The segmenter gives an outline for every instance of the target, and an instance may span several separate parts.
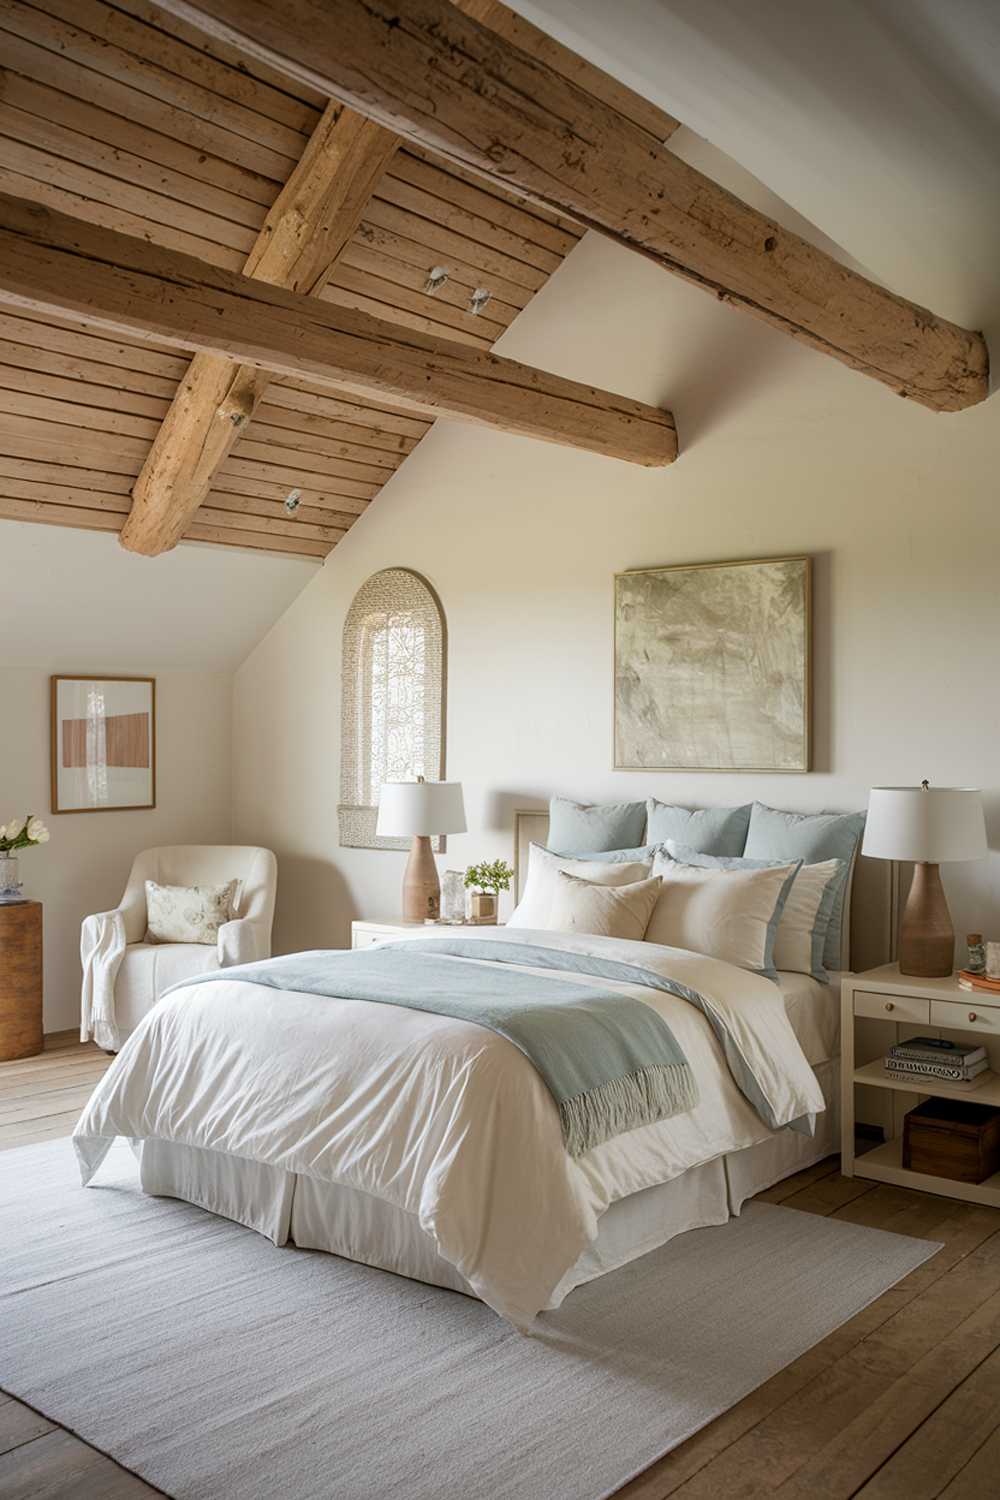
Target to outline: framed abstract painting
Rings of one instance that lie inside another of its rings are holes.
[[[811,558],[795,557],[632,570],[615,576],[614,765],[616,769],[677,769],[707,771],[806,772],[810,767],[811,673]]]
[[[108,811],[154,807],[156,799],[156,753],[155,678],[69,676],[59,675],[51,677],[51,788],[53,813]]]

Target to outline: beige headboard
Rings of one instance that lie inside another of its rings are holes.
[[[844,928],[849,943],[843,956],[843,967],[857,972],[889,962],[895,957],[899,902],[899,866],[893,862],[858,856],[847,895],[849,919]],[[519,901],[527,875],[530,843],[547,844],[549,818],[546,810],[525,809],[515,811],[514,846],[515,890]]]

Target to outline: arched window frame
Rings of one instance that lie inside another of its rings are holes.
[[[345,620],[342,647],[340,846],[362,848],[407,849],[409,839],[376,837],[378,786],[382,780],[445,779],[446,641],[445,613],[431,583],[412,570],[395,566],[374,574],[358,589]],[[407,625],[420,631],[421,672],[404,674],[397,659],[407,651],[406,639],[392,634]],[[391,743],[393,706],[411,738],[409,746]],[[404,699],[411,693],[415,704],[407,719]],[[397,654],[395,680],[393,676],[393,652]],[[433,847],[444,848],[443,839],[437,839]]]

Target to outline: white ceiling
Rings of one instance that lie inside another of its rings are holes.
[[[618,0],[509,0],[524,15],[646,96],[736,160],[893,290],[967,326],[1000,332],[1000,8],[999,0]]]
[[[318,565],[307,560],[236,549],[185,544],[158,558],[143,558],[121,549],[116,535],[3,520],[0,526],[0,667],[42,666],[47,670],[75,671],[234,670],[314,575]]]

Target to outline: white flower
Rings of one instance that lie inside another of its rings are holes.
[[[42,844],[49,841],[50,835],[44,823],[36,816],[31,816],[27,824],[27,836],[34,844]]]
[[[22,817],[15,817],[2,828],[0,828],[0,836],[10,840],[16,839],[21,833],[25,825],[26,820]]]

